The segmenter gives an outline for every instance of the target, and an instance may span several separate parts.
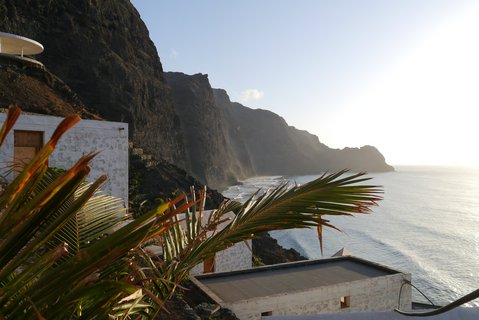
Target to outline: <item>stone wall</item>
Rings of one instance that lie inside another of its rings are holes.
[[[89,120],[82,120],[63,135],[49,161],[49,167],[70,168],[83,155],[97,151],[101,152],[91,161],[91,170],[88,181],[93,181],[103,174],[107,175],[108,179],[102,187],[103,191],[114,196],[124,199],[126,206],[128,202],[128,124],[116,122]],[[48,141],[57,126],[63,118],[50,116],[22,114],[7,137],[0,150],[0,173],[10,182],[13,178],[13,174],[6,174],[6,167],[13,162],[14,152],[14,139],[13,130],[19,130],[40,131],[44,132],[44,142]],[[1,124],[5,119],[5,114],[1,112],[0,117]]]
[[[232,310],[240,320],[252,320],[261,319],[261,314],[271,312],[270,315],[290,315],[313,314],[329,312],[391,311],[398,306],[398,299],[401,286],[404,280],[411,280],[410,274],[393,274],[383,276],[323,287],[319,287],[314,289],[247,300],[234,303],[221,303],[222,306]],[[402,291],[400,309],[411,309],[411,286],[405,285]],[[341,309],[341,297],[350,297],[350,307]]]
[[[216,254],[215,259],[215,272],[224,272],[240,270],[248,269],[252,267],[252,253],[251,248],[252,244],[250,239],[249,241],[238,243],[231,247]],[[192,275],[198,275],[203,273],[203,263],[194,267],[191,272]]]
[[[231,247],[218,253],[216,256],[216,272],[224,272],[240,270],[248,269],[252,267],[252,252],[251,248],[252,244],[250,239],[247,241],[238,243]]]

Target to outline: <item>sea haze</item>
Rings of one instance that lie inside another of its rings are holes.
[[[377,262],[412,274],[413,284],[423,291],[435,304],[443,304],[478,288],[479,268],[479,169],[443,167],[423,167],[401,166],[394,172],[371,174],[371,184],[380,185],[384,188],[383,200],[373,210],[372,214],[353,217],[331,217],[330,221],[344,232],[326,230],[324,234],[324,256],[330,256],[345,246],[353,255]],[[274,232],[272,235],[286,248],[294,248],[310,258],[321,258],[316,230],[298,230]],[[289,177],[258,177],[246,180],[242,185],[233,186],[224,192],[224,196],[244,200],[259,188],[267,189],[287,180],[300,184],[313,180],[318,175]],[[418,301],[426,301],[422,296],[413,290],[413,300]],[[476,300],[469,305],[479,305]]]

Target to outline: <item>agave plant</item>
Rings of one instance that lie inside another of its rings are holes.
[[[0,195],[0,319],[86,319],[116,317],[124,318],[137,312],[147,314],[149,305],[142,303],[143,297],[142,284],[134,281],[131,275],[130,263],[132,258],[131,250],[138,247],[143,242],[162,233],[170,227],[172,215],[178,214],[178,210],[169,210],[175,202],[171,201],[114,230],[114,226],[126,216],[117,199],[97,193],[97,189],[107,177],[103,176],[90,185],[83,185],[89,171],[88,163],[96,154],[90,154],[83,157],[70,169],[60,174],[53,174],[48,171],[47,160],[63,133],[79,121],[79,116],[70,116],[63,120],[47,143]],[[8,111],[6,120],[0,132],[1,144],[21,113],[18,107],[11,107]]]

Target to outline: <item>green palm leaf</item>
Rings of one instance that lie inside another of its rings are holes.
[[[86,247],[95,241],[108,234],[113,232],[113,229],[128,218],[122,199],[108,195],[101,191],[96,191],[94,195],[90,198],[76,214],[55,236],[55,242],[60,243],[64,242],[68,244],[69,248],[69,255],[74,256],[80,250]],[[77,189],[73,198],[78,198],[88,189],[91,184],[86,184]]]
[[[0,319],[82,319],[105,318],[121,309],[121,317],[127,319],[129,314],[142,314],[150,309],[141,296],[132,301],[124,301],[125,297],[143,287],[143,283],[133,283],[129,275],[130,269],[131,250],[141,245],[141,243],[159,235],[170,227],[172,216],[177,214],[179,209],[166,211],[174,205],[174,201],[163,204],[127,225],[115,227],[126,215],[121,200],[96,192],[107,177],[102,176],[91,185],[85,185],[84,181],[90,170],[88,164],[95,154],[84,156],[70,169],[58,175],[53,175],[48,169],[47,160],[61,135],[78,120],[78,116],[71,116],[61,123],[50,140],[24,168],[7,188],[0,193]],[[0,131],[0,142],[4,139],[18,116],[19,110],[13,107],[8,113],[6,122]],[[180,208],[187,210],[189,205],[184,203]]]
[[[170,268],[176,270],[171,273],[178,277],[177,281],[186,276],[191,268],[217,252],[225,249],[239,242],[253,238],[255,234],[277,230],[281,230],[297,228],[317,228],[319,240],[322,244],[322,227],[337,228],[324,217],[331,216],[350,216],[356,214],[365,214],[370,212],[370,207],[375,205],[381,199],[379,195],[382,191],[379,187],[362,183],[370,180],[361,173],[345,176],[346,171],[341,171],[337,173],[326,174],[315,180],[301,186],[284,184],[262,194],[258,192],[242,205],[233,201],[228,202],[211,214],[211,219],[208,224],[202,226],[202,231],[197,233],[195,240],[184,236],[178,240],[179,226],[166,232],[164,240],[165,246],[164,250],[170,254],[166,257],[171,263]],[[230,210],[236,213],[224,228],[219,229],[218,225],[224,222]],[[191,219],[185,219],[184,224],[197,223]],[[168,246],[175,245],[175,251]],[[208,232],[213,235],[207,236]]]

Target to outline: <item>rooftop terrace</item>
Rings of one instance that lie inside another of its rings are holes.
[[[195,282],[206,292],[211,296],[224,302],[232,302],[298,291],[302,291],[317,287],[326,286],[400,273],[401,272],[355,257],[337,257],[325,259],[313,260],[263,267],[241,271],[212,274],[197,276]]]

